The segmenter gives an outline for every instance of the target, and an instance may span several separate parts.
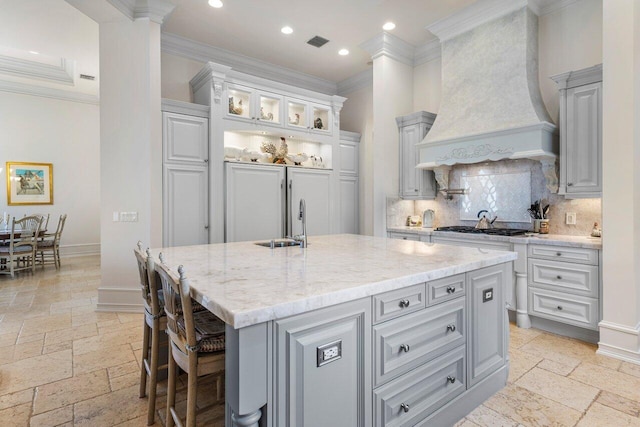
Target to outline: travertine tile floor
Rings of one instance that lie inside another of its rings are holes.
[[[64,258],[61,270],[37,268],[36,274],[22,273],[13,281],[7,276],[0,276],[0,426],[146,426],[147,400],[138,398],[139,370],[142,335],[142,314],[96,313],[97,289],[100,279],[99,256]],[[510,347],[511,367],[509,385],[458,423],[458,427],[539,426],[612,426],[640,426],[640,366],[596,355],[596,346],[531,329],[525,330],[512,326]],[[213,381],[205,381],[200,389],[198,406],[207,409],[199,415],[198,426],[223,426],[223,403],[214,401],[215,389]],[[159,385],[157,425],[163,425],[165,401],[164,382]],[[184,392],[177,398],[184,400]]]

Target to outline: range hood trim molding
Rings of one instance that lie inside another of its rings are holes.
[[[451,166],[457,164],[468,164],[507,159],[527,159],[555,161],[557,157],[558,148],[557,127],[549,122],[543,122],[526,126],[464,136],[432,142],[423,141],[415,145],[420,149],[420,162],[415,168],[431,170],[443,166]]]

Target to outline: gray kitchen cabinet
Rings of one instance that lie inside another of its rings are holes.
[[[163,106],[162,118],[163,122],[163,243],[164,247],[205,244],[209,242],[209,170],[208,157],[209,149],[208,132],[209,120],[205,117],[165,110],[183,111],[194,107],[184,103],[172,102]],[[208,114],[199,110],[197,105],[195,113]]]
[[[467,346],[467,386],[472,387],[504,364],[507,356],[508,328],[500,328],[495,325],[506,325],[506,311],[503,287],[513,277],[512,264],[502,264],[473,271],[466,274],[467,301],[469,314],[467,318],[467,331],[468,335]]]
[[[339,175],[340,191],[340,220],[339,229],[340,233],[344,233],[359,234],[359,150],[360,134],[352,132],[340,131],[339,153],[340,163]]]
[[[436,196],[436,186],[433,171],[429,171],[415,168],[419,161],[419,151],[416,144],[422,141],[430,129],[435,119],[436,115],[425,111],[421,111],[405,116],[397,117],[396,120],[399,131],[399,196],[404,199],[434,199]]]
[[[274,239],[301,234],[301,222],[298,218],[300,199],[305,199],[306,208],[307,236],[330,234],[331,224],[331,171],[327,170],[286,167],[277,165],[225,162],[225,238],[227,242],[270,239]]]
[[[528,310],[534,326],[566,335],[571,335],[594,342],[595,337],[589,337],[589,332],[584,332],[584,336],[572,334],[563,329],[563,325],[568,325],[593,331],[597,331],[598,327],[600,308],[600,282],[599,259],[598,251],[594,249],[570,247],[537,245],[530,245],[528,256]],[[548,319],[551,323],[538,324],[537,318]]]
[[[275,383],[274,391],[277,403],[274,425],[304,427],[367,427],[371,425],[371,299],[367,298],[311,312],[274,322],[276,361]]]
[[[560,109],[559,113],[560,141],[560,173],[558,194],[564,194],[566,198],[593,197],[601,197],[602,189],[602,64],[588,68],[558,75],[551,77],[558,85],[560,92]]]

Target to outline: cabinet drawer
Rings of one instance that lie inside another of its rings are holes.
[[[410,233],[392,232],[388,232],[387,237],[389,238],[400,239],[405,240],[420,241],[420,236],[417,234]]]
[[[480,239],[466,238],[463,237],[459,238],[451,238],[434,235],[431,242],[435,243],[452,245],[470,247],[481,249],[498,250],[511,251],[512,247],[511,243],[505,242],[493,241],[485,239],[481,240]]]
[[[544,289],[529,288],[529,314],[589,329],[597,329],[598,317],[598,299],[574,295],[569,295]]]
[[[573,294],[597,298],[598,296],[598,266],[534,259],[529,259],[528,271],[529,273],[529,285],[552,290],[569,292]]]
[[[562,261],[567,261],[584,264],[594,265],[598,265],[598,249],[591,249],[570,247],[539,245],[532,244],[534,245],[529,245],[529,257]]]
[[[465,377],[465,345],[452,351],[374,391],[374,415],[376,427],[383,427],[412,426],[429,415],[466,390]]]
[[[425,295],[425,284],[423,283],[418,285],[396,290],[373,296],[374,324],[395,318],[396,317],[417,311],[425,307],[426,296]]]
[[[465,342],[464,299],[460,298],[410,314],[374,327],[374,363],[375,369],[374,382],[376,386],[384,383],[416,367],[449,351]]]
[[[436,280],[427,283],[427,305],[429,306],[465,295],[465,275],[461,274],[457,275]]]

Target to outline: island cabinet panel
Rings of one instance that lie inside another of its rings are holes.
[[[465,343],[465,327],[464,316],[465,302],[463,298],[459,299],[389,321],[374,327],[375,377],[375,386],[380,385],[452,349]]]
[[[371,298],[367,298],[307,313],[286,319],[275,321],[275,376],[276,411],[274,425],[292,427],[367,427],[371,425]]]
[[[465,377],[465,347],[461,346],[422,366],[379,388],[374,391],[375,427],[388,427],[413,426],[427,417],[432,413],[444,406],[466,390]]]
[[[507,337],[508,330],[505,317],[506,308],[503,293],[503,287],[512,276],[512,264],[502,264],[473,271],[467,273],[466,278],[468,309],[468,339],[467,343],[468,355],[468,386],[473,386],[481,380],[491,374],[504,365],[506,357]]]

